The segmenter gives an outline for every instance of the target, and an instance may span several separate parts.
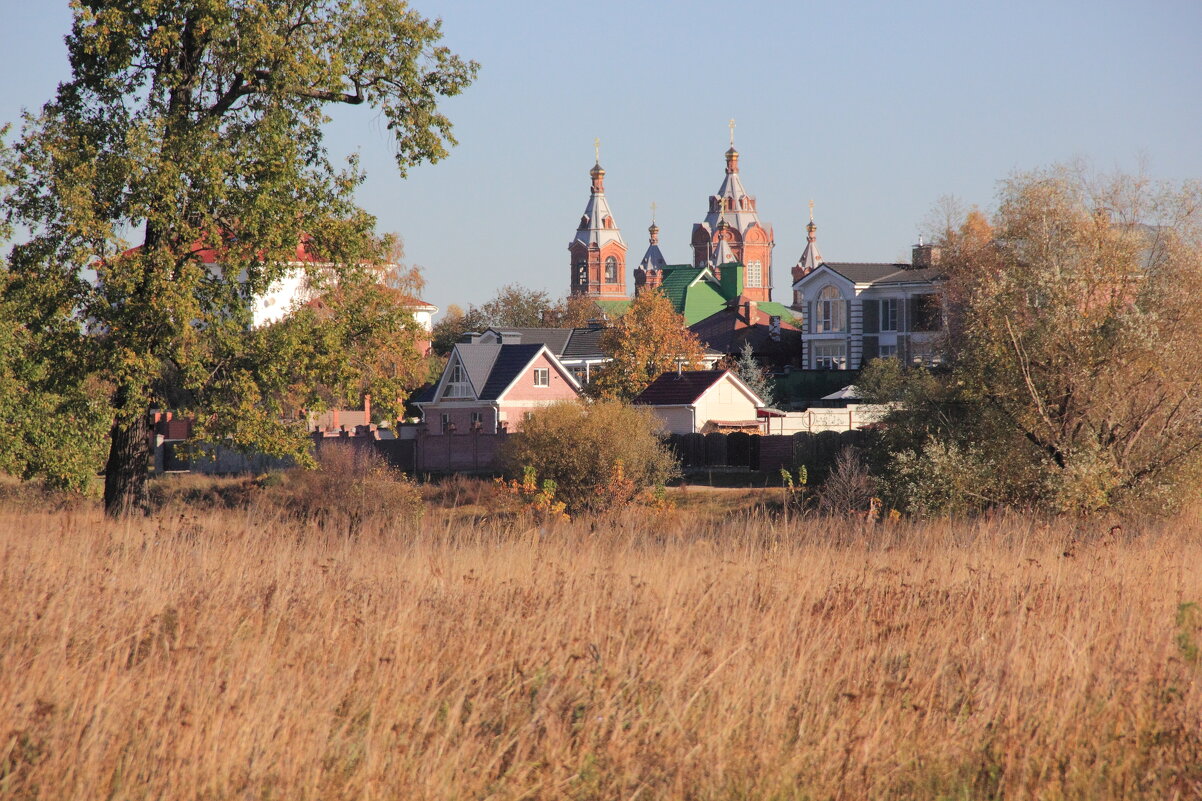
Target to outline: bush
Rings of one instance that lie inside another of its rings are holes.
[[[868,512],[872,507],[875,491],[875,481],[870,475],[858,451],[854,447],[846,446],[837,455],[832,470],[818,491],[818,510],[825,514],[847,514],[857,512]]]
[[[339,443],[326,445],[318,451],[316,470],[295,469],[284,473],[279,485],[263,487],[268,499],[288,514],[315,523],[322,528],[357,536],[367,530],[381,530],[395,527],[398,523],[415,522],[423,513],[423,503],[419,489],[406,475],[390,467],[374,450]]]
[[[956,443],[930,438],[919,451],[907,450],[893,454],[886,477],[887,499],[892,507],[908,514],[923,517],[957,516],[979,512],[996,503],[1002,492],[997,486],[999,479],[997,465],[975,448],[962,449]]]
[[[526,467],[533,468],[539,481],[551,480],[555,483],[557,499],[565,502],[568,513],[603,512],[631,502],[645,490],[661,486],[679,471],[674,456],[659,435],[657,422],[649,411],[615,401],[600,401],[592,403],[568,402],[554,404],[535,411],[523,424],[521,433],[510,436],[501,456],[508,473],[515,478],[523,477]]]

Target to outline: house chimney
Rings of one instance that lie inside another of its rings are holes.
[[[919,243],[912,248],[912,268],[917,269],[929,268],[938,265],[940,260],[941,252],[939,248],[930,244],[924,244],[920,238]]]
[[[363,405],[365,424],[370,425],[371,421],[371,394],[365,394],[364,397]]]
[[[335,430],[339,429],[338,416],[338,409],[334,407],[331,411],[331,428]]]

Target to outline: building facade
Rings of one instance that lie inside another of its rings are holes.
[[[937,266],[938,251],[925,244],[914,247],[912,263],[845,263],[817,261],[816,265],[796,272],[793,308],[802,314],[802,366],[807,369],[856,370],[875,357],[895,357],[907,364],[936,364],[942,359],[944,322],[941,289],[944,272]],[[806,250],[818,252],[812,234]]]

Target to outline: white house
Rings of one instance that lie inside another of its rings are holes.
[[[944,272],[937,266],[938,250],[922,244],[914,247],[912,263],[854,263],[818,262],[802,271],[793,285],[794,307],[803,315],[802,366],[808,369],[856,369],[876,357],[897,357],[907,363],[936,363],[940,360],[942,332],[944,328],[941,291]]]
[[[662,421],[667,432],[679,434],[730,431],[763,431],[763,422],[757,412],[767,404],[735,374],[727,370],[702,370],[664,373],[632,400],[633,404],[647,406]]]

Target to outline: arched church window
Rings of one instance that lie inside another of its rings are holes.
[[[605,281],[608,283],[617,283],[618,279],[618,271],[616,258],[610,255],[605,262]]]
[[[573,265],[576,275],[576,279],[579,285],[586,286],[588,282],[588,274],[587,261],[583,260],[579,260]]]
[[[846,304],[839,289],[832,285],[828,285],[819,293],[816,314],[816,333],[846,332]]]

